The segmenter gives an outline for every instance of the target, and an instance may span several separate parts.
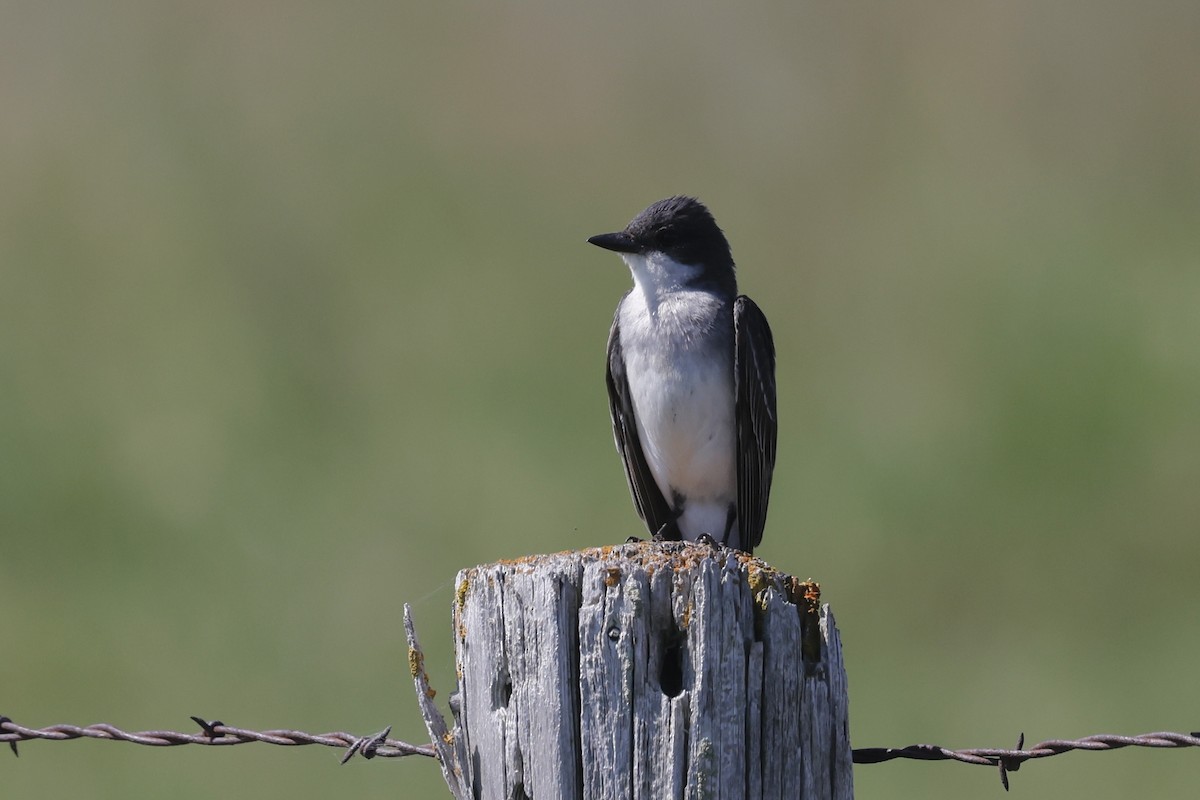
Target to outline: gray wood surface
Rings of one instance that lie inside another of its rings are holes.
[[[463,570],[458,576],[454,613],[458,690],[450,701],[455,724],[448,730],[430,699],[422,668],[412,669],[423,711],[454,798],[490,798],[815,798],[841,800],[853,797],[846,682],[838,633],[829,607],[820,605],[818,586],[797,580],[744,553],[689,543],[639,543],[531,557]],[[420,651],[409,621],[410,655],[420,665]]]

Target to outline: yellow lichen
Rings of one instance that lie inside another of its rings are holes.
[[[764,570],[756,567],[750,567],[748,570],[748,583],[752,591],[756,596],[767,589],[770,583]]]
[[[409,648],[408,653],[408,660],[411,677],[415,679],[424,674],[423,663],[423,654],[418,650],[414,648]]]

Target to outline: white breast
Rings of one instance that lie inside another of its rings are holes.
[[[622,345],[641,444],[653,476],[668,502],[674,505],[677,494],[685,498],[684,511],[678,524],[687,539],[707,532],[719,538],[724,531],[730,504],[736,502],[736,442],[735,438],[732,351],[732,332],[727,330],[714,339],[705,335],[732,324],[729,306],[710,293],[677,289],[667,292],[645,292],[635,268],[635,288],[623,302],[619,320]]]

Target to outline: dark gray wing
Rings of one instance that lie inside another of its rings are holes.
[[[667,538],[679,538],[677,531],[673,535],[675,516],[653,477],[642,449],[638,432],[619,333],[618,318],[614,318],[608,342],[606,379],[615,443],[622,458],[629,486],[637,510],[652,535],[657,534],[665,524]]]
[[[766,516],[776,454],[777,424],[776,406],[775,355],[772,335],[767,320],[756,304],[746,296],[739,296],[734,303],[735,369],[736,390],[735,413],[737,424],[738,525],[742,549],[749,553],[761,542]]]

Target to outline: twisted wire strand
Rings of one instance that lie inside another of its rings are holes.
[[[853,761],[857,764],[873,764],[899,759],[934,761],[950,760],[999,768],[1001,781],[1005,789],[1009,788],[1008,773],[1018,770],[1025,761],[1058,755],[1076,750],[1105,751],[1131,747],[1172,748],[1200,747],[1200,733],[1153,732],[1134,736],[1098,734],[1071,740],[1065,739],[1046,740],[1024,750],[1024,734],[1020,735],[1016,749],[979,748],[952,750],[934,745],[912,745],[901,748],[862,748],[853,750]]]
[[[58,724],[35,729],[19,725],[6,716],[0,716],[0,742],[8,742],[15,755],[17,742],[33,740],[64,741],[82,738],[103,739],[157,747],[188,745],[226,746],[257,742],[285,746],[319,745],[350,749],[345,761],[357,753],[369,759],[377,756],[387,758],[414,755],[434,757],[434,749],[427,745],[416,745],[388,738],[390,726],[380,734],[364,737],[345,732],[315,734],[289,729],[257,731],[225,725],[219,721],[208,722],[198,717],[191,717],[201,728],[201,733],[186,733],[168,730],[126,731],[104,722],[85,726]]]

